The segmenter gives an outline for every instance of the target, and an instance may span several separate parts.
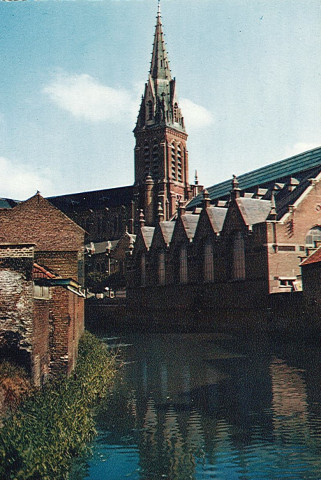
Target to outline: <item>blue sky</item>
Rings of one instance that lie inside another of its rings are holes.
[[[45,196],[133,184],[134,178],[133,152],[134,142],[133,130],[150,63],[157,5],[157,0],[78,0],[72,1],[32,0],[23,2],[0,2],[0,55],[2,66],[0,97],[0,196],[24,199],[39,190]],[[321,145],[321,8],[319,0],[161,0],[163,22],[172,73],[177,79],[177,91],[189,135],[188,144],[191,182],[197,168],[200,182],[207,186],[314,147]]]

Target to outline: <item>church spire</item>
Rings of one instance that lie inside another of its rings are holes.
[[[143,96],[135,130],[148,127],[169,126],[178,130],[185,132],[184,120],[176,97],[176,83],[171,74],[168,57],[165,44],[160,6],[160,1],[158,5],[151,63],[148,78]]]
[[[150,74],[154,80],[171,80],[171,75],[165,43],[161,17],[160,2],[158,2],[158,10],[156,19],[157,19],[155,30],[153,49],[152,58],[151,63]]]

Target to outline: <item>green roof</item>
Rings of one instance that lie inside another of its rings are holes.
[[[284,180],[287,177],[298,176],[302,173],[317,167],[321,168],[321,147],[316,148],[266,166],[241,175],[237,177],[239,184],[240,191],[247,191],[254,187],[260,186],[262,187],[271,182],[276,182]],[[232,188],[232,179],[230,179],[207,188],[211,201],[221,198],[228,197]],[[188,209],[200,205],[203,197],[200,193],[198,196],[191,200],[187,207]]]

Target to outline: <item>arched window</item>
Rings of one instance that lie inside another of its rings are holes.
[[[309,230],[309,231],[306,237],[306,246],[313,247],[313,248],[317,246],[317,243],[315,242],[321,242],[321,227],[317,226],[316,226]]]
[[[180,182],[182,182],[182,157],[181,146],[179,145],[177,145],[177,180]]]
[[[145,253],[142,253],[141,255],[140,264],[141,282],[141,286],[146,286],[146,260]]]
[[[148,175],[150,172],[150,151],[148,143],[145,143],[144,148],[144,155],[145,171],[145,175]]]
[[[171,169],[172,177],[175,181],[177,179],[176,170],[176,151],[174,143],[171,146]]]
[[[214,275],[213,254],[213,246],[210,240],[209,240],[205,243],[204,247],[203,258],[203,266],[204,280],[205,282],[209,282],[214,280]]]
[[[187,283],[188,279],[188,273],[187,254],[187,250],[185,245],[183,245],[180,250],[179,261],[179,275],[180,283]]]
[[[233,250],[232,254],[233,264],[233,268],[232,272],[233,274],[233,278],[237,280],[241,280],[245,279],[245,251],[244,238],[242,232],[238,231],[235,234],[233,241]]]
[[[159,161],[158,148],[159,148],[157,144],[154,144],[152,151],[152,170],[153,176],[157,177],[159,172]]]
[[[159,252],[158,261],[158,275],[159,285],[165,285],[165,254],[163,250]]]

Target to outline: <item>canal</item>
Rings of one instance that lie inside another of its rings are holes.
[[[98,435],[93,445],[93,455],[79,463],[72,476],[73,480],[87,479],[96,480],[190,480],[212,479],[227,480],[260,480],[302,479],[321,480],[321,351],[319,342],[250,337],[240,339],[236,335],[210,334],[138,334],[104,338],[110,348],[119,351],[124,361],[121,377],[117,383],[112,395],[99,411],[97,418]]]

